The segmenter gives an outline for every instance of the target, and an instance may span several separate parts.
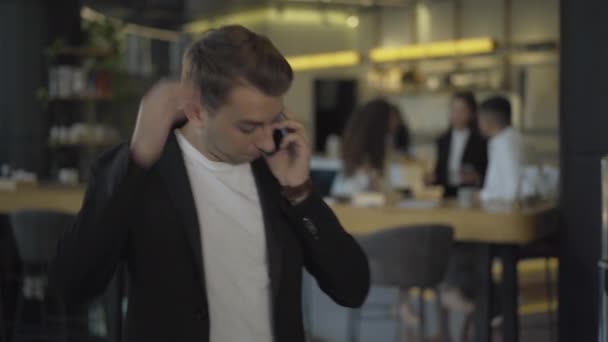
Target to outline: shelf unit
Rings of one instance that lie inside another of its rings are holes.
[[[111,76],[108,70],[96,69],[96,73],[85,74],[83,66],[92,60],[98,62],[113,56],[114,52],[110,50],[87,47],[67,46],[55,50],[55,60],[49,63],[49,75],[51,75],[51,68],[55,68],[55,79],[49,81],[48,95],[51,87],[55,87],[54,92],[46,97],[46,109],[44,115],[46,143],[44,147],[46,159],[45,164],[45,173],[42,178],[52,181],[57,181],[60,169],[66,168],[77,169],[81,183],[88,180],[91,164],[99,154],[121,140],[112,104],[114,100],[111,87]],[[80,91],[76,91],[76,72],[80,73]],[[71,72],[58,75],[60,66]],[[100,83],[99,75],[104,75],[103,83]],[[59,82],[67,82],[62,84],[63,88],[60,93]],[[112,135],[111,139],[106,137]]]

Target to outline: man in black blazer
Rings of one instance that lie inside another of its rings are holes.
[[[128,341],[208,341],[215,342],[260,341],[304,341],[301,304],[302,271],[304,267],[315,277],[321,289],[339,304],[350,307],[360,307],[368,294],[370,279],[366,256],[353,238],[348,234],[311,184],[309,174],[310,149],[303,126],[284,111],[282,99],[293,78],[291,67],[268,39],[239,26],[226,26],[208,32],[188,50],[185,56],[181,83],[162,82],[154,86],[142,99],[131,142],[117,146],[101,157],[94,167],[83,205],[75,224],[65,232],[51,270],[51,284],[69,303],[86,301],[102,293],[121,262],[126,264],[129,277],[129,301],[124,334]],[[279,130],[285,134],[280,142],[273,139]],[[226,182],[232,172],[239,177]],[[179,122],[182,128],[173,130]]]

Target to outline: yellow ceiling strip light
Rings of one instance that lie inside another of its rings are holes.
[[[351,66],[359,64],[360,60],[360,55],[354,51],[340,51],[338,52],[306,55],[286,57],[293,70],[297,71],[341,67]]]
[[[204,20],[197,20],[184,25],[182,30],[191,34],[197,34],[202,33],[212,28],[232,24],[236,24],[249,25],[253,23],[261,22],[269,20],[273,17],[273,12],[271,8],[264,8],[253,10],[215,17],[214,19]]]
[[[246,26],[266,23],[271,22],[275,23],[280,22],[292,24],[299,23],[311,23],[313,24],[322,23],[339,26],[357,27],[353,23],[354,19],[352,17],[349,25],[348,19],[353,16],[342,10],[323,10],[289,7],[285,7],[280,9],[275,7],[266,7],[264,8],[238,12],[206,19],[195,20],[183,26],[183,30],[187,33],[196,35],[204,32],[212,28],[232,24],[240,24]]]
[[[401,60],[411,60],[428,58],[449,57],[488,53],[493,52],[497,46],[492,38],[475,38],[469,39],[436,42],[423,44],[410,45],[401,47],[387,48],[380,48],[372,49],[370,53],[370,59],[374,62],[385,62]]]

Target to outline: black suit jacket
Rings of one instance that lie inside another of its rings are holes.
[[[143,169],[134,164],[127,144],[120,145],[107,153],[98,161],[81,210],[74,225],[66,231],[58,247],[58,252],[51,269],[51,284],[68,302],[79,303],[100,295],[106,287],[120,262],[126,262],[129,279],[129,302],[124,334],[127,341],[165,341],[195,342],[208,341],[210,325],[205,284],[199,225],[192,193],[181,152],[174,135],[170,135],[161,158],[152,168]],[[265,223],[269,275],[271,284],[272,320],[275,341],[305,341],[300,301],[303,266],[315,277],[320,287],[335,301],[343,306],[356,307],[363,303],[369,289],[369,270],[366,256],[353,238],[345,232],[333,213],[318,194],[314,193],[300,204],[292,207],[280,194],[280,186],[262,158],[252,163]]]
[[[488,161],[487,152],[487,141],[480,134],[477,130],[472,130],[465,146],[462,158],[462,165],[467,164],[472,165],[477,172],[482,178],[482,185],[485,175]],[[435,181],[437,185],[442,185],[445,190],[444,194],[447,198],[457,195],[458,187],[451,186],[448,182],[448,163],[451,146],[451,134],[452,130],[448,130],[437,139],[436,144],[438,157],[435,169]]]

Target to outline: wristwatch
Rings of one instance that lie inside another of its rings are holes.
[[[283,186],[281,192],[282,196],[284,197],[292,203],[297,202],[307,196],[311,192],[312,188],[312,181],[310,178],[300,185],[294,187],[288,186]]]

